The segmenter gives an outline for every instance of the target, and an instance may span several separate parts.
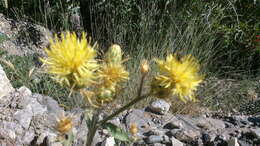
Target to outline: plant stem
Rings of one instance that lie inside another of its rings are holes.
[[[142,96],[141,97],[142,91],[142,90],[144,79],[146,75],[143,75],[141,79],[140,85],[138,90],[137,97],[127,104],[116,111],[115,112],[104,119],[100,121],[98,121],[98,117],[101,110],[99,109],[97,113],[93,117],[93,119],[91,123],[91,127],[89,127],[89,131],[88,133],[86,146],[91,146],[93,139],[98,128],[103,126],[106,122],[110,120],[122,112],[129,108],[133,105],[142,100],[150,96],[152,94],[150,93],[146,94]]]
[[[114,113],[107,117],[101,121],[98,122],[99,125],[102,126],[109,120],[111,120],[111,119],[119,114],[133,105],[143,99],[144,99],[150,95],[150,93],[146,95],[142,96],[141,97],[143,86],[144,80],[146,76],[146,74],[143,74],[141,78],[139,88],[138,87],[137,97],[134,99],[129,103],[119,109]]]
[[[145,94],[147,95],[139,96],[138,97],[134,99],[130,102],[124,106],[119,109],[115,112],[104,119],[98,122],[98,125],[101,126],[107,122],[107,121],[111,120],[111,119],[127,109],[136,103],[150,96],[150,94]]]
[[[89,130],[87,135],[87,139],[86,146],[91,146],[92,142],[98,128],[97,122],[98,124],[99,115],[101,111],[99,109],[96,113],[96,114],[93,115],[93,118],[91,122],[91,126],[88,127]]]
[[[143,87],[144,80],[146,76],[146,74],[143,74],[141,78],[140,86],[139,87],[137,96],[139,96],[137,97],[141,96]]]
[[[93,139],[96,133],[97,129],[98,128],[96,124],[95,123],[94,127],[90,128],[88,134],[86,146],[91,146]]]

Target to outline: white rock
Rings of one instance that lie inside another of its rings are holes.
[[[200,131],[196,130],[188,129],[183,129],[181,130],[176,132],[174,136],[176,138],[179,140],[183,141],[187,142],[185,141],[190,142],[196,140],[200,135]]]
[[[251,133],[257,137],[259,140],[260,138],[260,128],[255,128],[257,129],[250,129]]]
[[[237,138],[230,138],[232,139],[228,140],[228,146],[240,146],[238,142]]]
[[[57,137],[58,135],[48,130],[46,131],[43,132],[43,130],[37,140],[36,144],[41,145],[39,144],[43,143],[44,139],[47,137],[48,138],[48,142],[50,143],[54,143],[57,139]]]
[[[18,91],[22,96],[31,96],[32,94],[33,93],[29,90],[31,89],[26,88],[28,87],[23,86],[19,88]]]
[[[35,135],[34,131],[30,130],[31,131],[26,131],[26,132],[23,137],[22,140],[24,144],[26,144],[30,145],[30,144],[33,140],[35,136]]]
[[[9,129],[5,132],[7,132],[8,137],[14,140],[16,139],[16,136],[15,132],[11,129]]]
[[[0,101],[1,99],[1,98],[7,95],[11,92],[15,90],[14,89],[10,83],[10,82],[5,73],[1,65],[0,66]]]
[[[184,144],[180,141],[177,139],[173,137],[171,139],[172,146],[184,146]]]
[[[56,143],[53,143],[49,146],[63,146],[63,144],[59,142],[54,142]]]
[[[2,125],[4,129],[9,129],[14,130],[14,132],[18,135],[22,135],[24,130],[23,130],[22,126],[14,122],[11,122],[3,121],[3,123],[0,123],[0,125]]]
[[[103,146],[114,146],[115,144],[115,142],[114,137],[110,137],[106,138],[106,140],[100,145]]]
[[[153,101],[150,106],[149,108],[153,111],[151,112],[157,112],[155,113],[163,114],[163,115],[167,113],[168,112],[170,108],[170,104],[164,100],[155,100],[157,101]]]
[[[10,139],[10,140],[15,141],[16,139],[16,134],[14,130],[13,129],[9,129],[3,128],[0,127],[0,133],[1,139]],[[0,141],[0,146],[3,146],[1,144],[1,140]]]
[[[46,112],[47,112],[47,107],[42,105],[34,98],[32,98],[30,104],[31,108],[32,106],[32,111],[34,116],[39,115],[37,114],[41,115]]]
[[[20,125],[26,129],[28,129],[30,125],[30,124],[33,114],[31,106],[27,106],[26,108],[18,111],[14,114],[14,119],[16,119],[19,123]]]
[[[57,115],[61,114],[63,111],[63,110],[59,105],[57,101],[52,98],[48,96],[44,96],[39,94],[33,94],[33,97],[41,104],[46,106],[47,108],[48,113],[55,113]]]

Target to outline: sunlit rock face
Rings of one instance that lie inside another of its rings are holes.
[[[21,56],[35,54],[42,56],[44,55],[44,53],[43,49],[48,46],[49,42],[49,39],[53,37],[50,31],[42,26],[27,22],[15,20],[8,18],[2,14],[0,12],[0,35],[3,39],[0,39],[0,49],[4,50],[5,51],[10,55],[16,55]]]
[[[1,65],[0,66],[0,100],[5,96],[7,95],[14,90],[11,84],[4,71]]]

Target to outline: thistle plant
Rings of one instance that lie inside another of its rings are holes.
[[[150,91],[147,93],[143,93],[143,85],[146,77],[149,71],[149,65],[147,60],[143,60],[140,67],[141,77],[136,97],[132,99],[129,103],[123,106],[110,115],[100,120],[99,115],[106,107],[106,105],[117,99],[119,91],[122,92],[122,84],[129,80],[129,74],[124,66],[125,59],[123,59],[123,53],[120,46],[115,44],[111,46],[105,54],[103,59],[99,60],[96,59],[97,54],[96,47],[96,43],[92,46],[83,32],[81,39],[77,38],[76,34],[67,32],[66,35],[62,34],[60,39],[56,36],[51,42],[50,48],[45,50],[47,54],[48,58],[41,58],[42,62],[46,64],[48,73],[52,75],[60,84],[67,87],[76,92],[80,92],[82,96],[92,108],[90,109],[86,109],[85,118],[88,125],[88,134],[86,140],[86,146],[90,146],[97,130],[100,128],[105,128],[117,139],[123,141],[130,141],[136,138],[130,138],[128,134],[108,121],[122,112],[128,109],[133,105],[148,97],[163,98],[167,99],[172,97],[177,96],[184,102],[191,100],[195,101],[195,91],[204,78],[199,74],[200,66],[197,60],[190,55],[184,56],[181,58],[174,54],[168,55],[165,60],[155,59],[158,69],[158,73],[152,78]],[[64,120],[60,120],[56,130],[66,133],[73,125],[70,118],[65,118]],[[130,131],[134,136],[138,130],[136,125],[131,127]]]
[[[86,39],[80,39],[82,40],[77,39],[76,33],[71,33],[67,32],[66,35],[62,34],[60,40],[56,34],[54,40],[50,40],[50,49],[46,48],[45,51],[48,56],[49,57],[45,59],[41,59],[44,64],[47,64],[48,73],[55,75],[53,77],[61,84],[73,89],[77,89],[86,87],[89,85],[94,83],[94,78],[97,76],[93,73],[100,67],[95,59],[96,56],[95,43],[92,47]],[[82,37],[85,37],[85,34],[83,32]]]

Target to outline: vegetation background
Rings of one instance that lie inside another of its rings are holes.
[[[100,51],[105,51],[111,44],[116,43],[121,45],[125,53],[126,57],[130,58],[126,65],[131,74],[131,78],[126,87],[125,91],[117,102],[124,103],[136,93],[135,88],[141,75],[138,71],[140,60],[144,58],[151,60],[151,66],[153,66],[152,58],[157,57],[163,57],[168,53],[173,53],[178,52],[179,55],[191,54],[198,58],[202,66],[201,72],[204,74],[206,79],[198,93],[199,103],[193,103],[183,104],[175,99],[172,100],[173,104],[172,108],[173,112],[184,113],[188,113],[197,112],[196,108],[205,106],[215,110],[231,111],[235,110],[239,110],[250,102],[254,102],[259,95],[260,89],[260,42],[257,41],[257,35],[260,35],[260,0],[254,0],[148,0],[150,1],[142,0],[0,0],[0,12],[13,19],[27,21],[45,26],[53,32],[58,33],[68,30],[77,32],[86,31],[93,40],[98,42]],[[9,60],[18,67],[16,72],[12,72],[10,68],[6,67],[7,73],[16,88],[24,84],[33,90],[31,91],[53,96],[62,104],[69,106],[73,104],[65,99],[69,92],[55,83],[49,77],[44,74],[39,74],[40,83],[25,77],[34,64],[29,62],[33,62],[36,56],[15,57],[10,55]],[[254,112],[260,112],[260,107],[254,109]],[[151,76],[154,72],[154,68],[150,72]]]

